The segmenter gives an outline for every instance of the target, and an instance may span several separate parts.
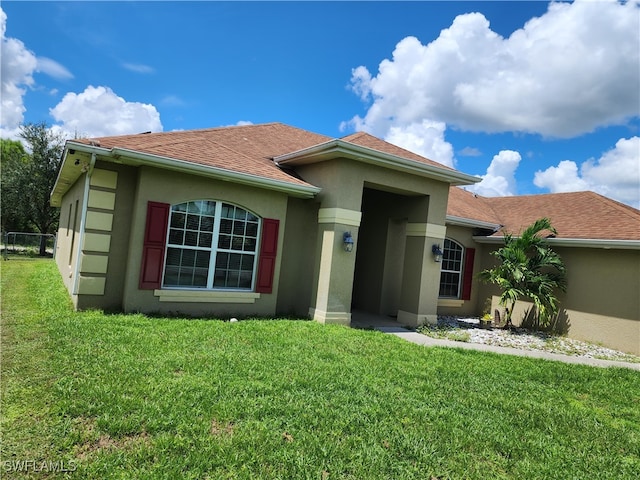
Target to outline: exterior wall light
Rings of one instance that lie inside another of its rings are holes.
[[[343,237],[343,242],[344,250],[347,252],[353,252],[354,242],[351,232],[344,232]]]
[[[432,251],[434,258],[434,262],[438,263],[441,262],[443,256],[443,252],[441,249],[440,245],[436,244],[435,243],[432,247]]]

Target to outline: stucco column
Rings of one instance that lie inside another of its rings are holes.
[[[406,235],[407,235],[402,285],[402,290],[398,315],[398,322],[406,325],[415,326],[437,323],[437,307],[440,277],[440,263],[435,262],[432,251],[432,246],[437,243],[442,248],[446,230],[446,226],[427,223],[408,223]]]
[[[320,208],[318,215],[318,263],[316,267],[316,284],[314,290],[314,297],[315,304],[311,306],[309,313],[311,318],[321,323],[335,323],[349,325],[351,320],[351,305],[358,233],[358,229],[361,219],[361,212],[338,208]],[[352,252],[345,252],[343,245],[343,234],[351,231],[355,244]]]

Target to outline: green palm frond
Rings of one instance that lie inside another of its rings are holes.
[[[501,290],[500,304],[508,307],[507,316],[507,322],[511,323],[511,314],[516,301],[521,298],[526,297],[530,298],[533,302],[543,324],[558,312],[558,302],[555,291],[566,291],[566,267],[558,254],[550,248],[546,239],[542,236],[542,232],[547,231],[554,235],[558,234],[548,218],[540,218],[524,230],[518,238],[509,233],[504,235],[504,246],[491,253],[498,259],[498,266],[484,271],[479,276],[483,281],[496,284]]]

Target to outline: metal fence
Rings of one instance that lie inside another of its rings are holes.
[[[2,255],[4,260],[8,259],[12,256],[18,256],[22,258],[34,258],[40,256],[42,242],[44,242],[44,256],[49,257],[54,257],[56,246],[56,236],[52,234],[46,234],[22,232],[5,232],[2,236]]]

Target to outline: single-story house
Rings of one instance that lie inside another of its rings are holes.
[[[640,354],[640,211],[590,192],[484,199],[458,188],[480,180],[361,132],[337,139],[277,123],[268,124],[71,140],[65,145],[60,172],[51,195],[51,204],[61,207],[56,261],[76,308],[201,316],[305,316],[324,323],[350,324],[352,309],[397,318],[399,323],[415,326],[436,321],[438,314],[478,315],[491,301],[496,309],[496,290],[477,281],[475,274],[492,264],[491,251],[499,247],[504,230],[515,233],[542,216],[550,217],[559,234],[549,241],[557,247],[569,270],[569,290],[561,298],[562,326],[570,336],[598,342],[633,353]],[[445,254],[441,262],[434,260],[438,248]]]

